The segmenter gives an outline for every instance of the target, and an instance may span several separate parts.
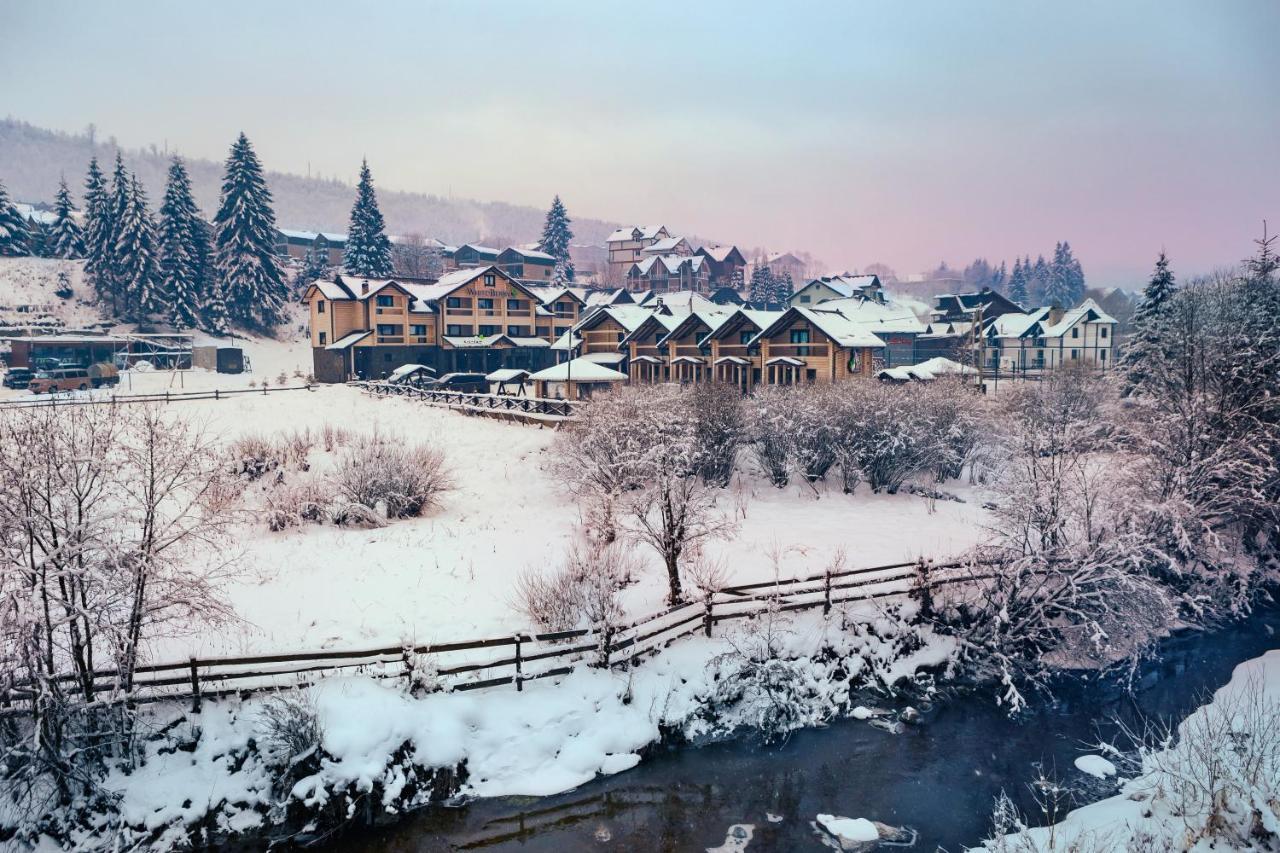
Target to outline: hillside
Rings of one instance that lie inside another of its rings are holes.
[[[512,204],[448,198],[428,194],[393,191],[380,186],[377,194],[390,233],[420,233],[454,243],[480,240],[499,245],[533,241],[540,235],[545,210]],[[107,172],[117,146],[91,137],[45,130],[11,118],[0,119],[0,177],[14,200],[52,202],[61,175],[65,175],[78,199],[89,157],[96,155]],[[354,186],[331,179],[309,178],[270,170],[272,163],[264,163],[275,202],[277,221],[281,227],[345,232],[354,195]],[[154,148],[147,150],[124,150],[126,165],[140,176],[154,205],[163,191],[170,156]],[[211,216],[217,205],[223,164],[205,159],[186,159],[196,198],[205,214]],[[600,243],[618,224],[575,217],[576,242]]]

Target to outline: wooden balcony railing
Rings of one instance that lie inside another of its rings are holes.
[[[782,356],[800,358],[827,357],[829,353],[829,345],[821,343],[814,344],[799,344],[769,345],[767,358],[781,357]]]

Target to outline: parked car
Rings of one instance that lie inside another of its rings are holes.
[[[87,369],[83,368],[59,368],[38,371],[28,384],[29,389],[33,394],[47,393],[51,394],[63,391],[80,390],[86,390],[91,386],[92,380]]]
[[[30,368],[22,367],[13,367],[8,370],[5,375],[3,381],[4,388],[19,389],[27,388],[34,374]]]
[[[448,373],[435,380],[425,384],[424,387],[432,390],[461,392],[468,393],[489,393],[489,384],[484,374],[474,373]]]

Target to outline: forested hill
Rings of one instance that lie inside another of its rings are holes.
[[[535,241],[540,234],[545,210],[504,203],[445,198],[428,194],[391,191],[381,186],[377,194],[390,234],[420,233],[453,243],[482,240],[490,246]],[[117,148],[109,141],[43,129],[11,118],[0,119],[0,176],[12,199],[28,202],[52,202],[61,175],[65,175],[78,204],[89,157],[96,155],[107,174]],[[355,192],[354,186],[333,179],[320,179],[269,171],[266,176],[275,199],[276,219],[280,227],[345,232]],[[142,179],[153,208],[159,204],[170,159],[160,150],[125,150],[126,165]],[[184,158],[190,173],[195,197],[205,215],[211,217],[216,209],[223,167],[220,162]],[[575,242],[600,243],[618,225],[597,220],[574,218]],[[353,177],[359,164],[352,164]]]

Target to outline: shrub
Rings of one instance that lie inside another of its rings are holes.
[[[335,473],[335,485],[340,495],[350,503],[372,510],[388,518],[413,517],[436,505],[440,495],[452,486],[442,452],[428,445],[407,445],[401,441],[375,435],[357,439],[340,458]]]
[[[285,461],[285,455],[282,447],[276,442],[259,434],[250,434],[241,437],[232,443],[229,450],[231,473],[249,480],[256,480],[281,467]]]
[[[745,414],[741,394],[738,387],[721,382],[705,382],[693,385],[687,394],[686,403],[693,413],[694,427],[700,446],[699,475],[709,484],[724,487],[728,485],[733,472],[738,449],[746,433]]]
[[[316,752],[319,748],[321,740],[321,730],[315,705],[305,692],[288,694],[281,693],[266,700],[259,711],[257,721],[259,747],[267,765],[279,769],[291,768]]]
[[[325,452],[331,452],[350,443],[352,435],[349,430],[326,423],[321,430],[321,443]]]
[[[308,523],[323,523],[330,514],[329,505],[332,501],[331,486],[320,478],[310,475],[300,475],[278,485],[266,494],[266,515],[268,526],[273,532]]]
[[[770,386],[759,390],[753,395],[750,422],[750,431],[753,451],[766,476],[773,485],[779,488],[786,486],[789,480],[788,458],[789,454],[789,420],[786,415],[788,396],[783,389]]]
[[[279,441],[281,454],[285,465],[296,470],[305,471],[309,469],[309,454],[315,444],[314,438],[308,428],[303,430],[295,430],[281,437]]]
[[[608,644],[612,635],[625,617],[619,596],[620,592],[634,581],[638,568],[638,562],[623,546],[613,544],[600,547],[577,545],[571,547],[559,569],[551,572],[529,571],[522,573],[516,583],[516,606],[542,630],[552,632],[571,630],[578,627],[587,627],[599,632],[604,646]]]

